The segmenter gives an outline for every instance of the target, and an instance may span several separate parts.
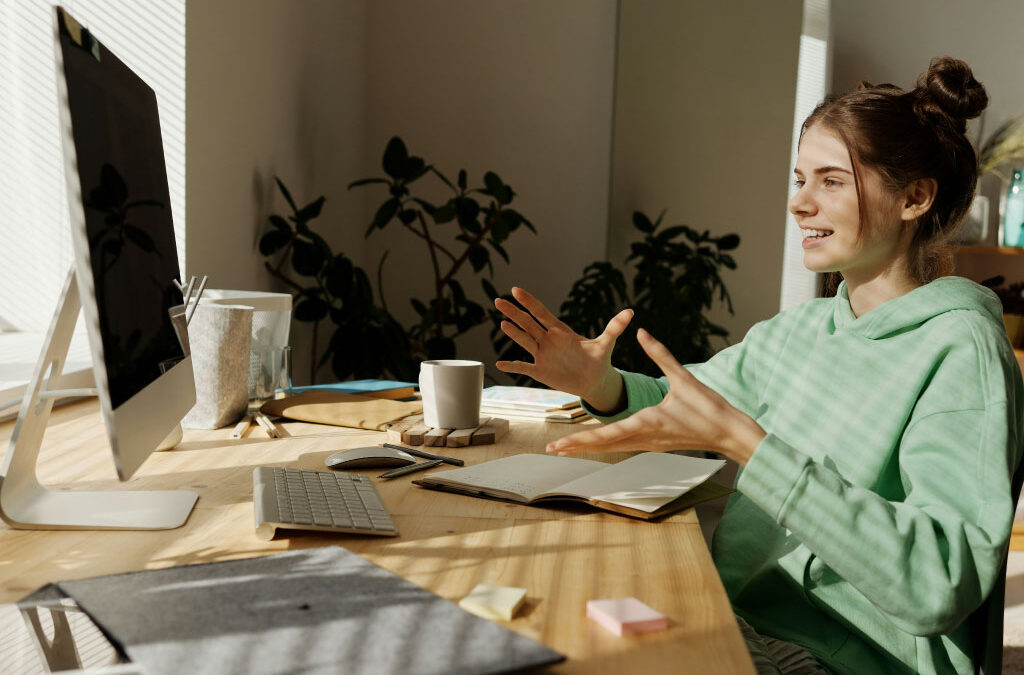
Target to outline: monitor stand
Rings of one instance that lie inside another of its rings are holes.
[[[42,353],[22,402],[0,477],[0,518],[14,529],[111,529],[134,530],[171,529],[184,525],[198,497],[194,491],[60,491],[47,489],[38,482],[36,466],[44,434],[55,399],[95,394],[94,390],[83,389],[63,390],[57,388],[81,305],[78,286],[73,268],[65,284],[57,312],[47,334]]]

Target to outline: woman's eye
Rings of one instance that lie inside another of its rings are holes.
[[[801,179],[797,179],[793,181],[793,185],[798,189],[800,189],[804,186],[805,182],[805,181]]]
[[[826,187],[832,188],[841,186],[842,184],[841,182],[835,179],[831,178],[827,178],[823,181]]]

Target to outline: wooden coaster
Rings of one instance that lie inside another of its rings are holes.
[[[389,441],[402,443],[414,446],[421,445],[443,447],[462,447],[473,445],[493,444],[499,440],[508,432],[509,426],[508,419],[482,417],[478,426],[470,429],[433,429],[425,425],[421,415],[415,415],[389,425],[386,431]]]

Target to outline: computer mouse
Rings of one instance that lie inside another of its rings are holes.
[[[414,456],[399,450],[378,446],[371,446],[348,449],[334,453],[326,458],[325,463],[328,468],[335,469],[349,469],[382,468],[408,465],[418,461]]]

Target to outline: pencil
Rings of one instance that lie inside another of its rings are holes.
[[[279,438],[279,434],[274,424],[262,413],[257,411],[254,415],[256,422],[265,429],[270,438]]]
[[[254,419],[249,415],[245,415],[238,423],[233,430],[231,436],[233,438],[242,438]]]

